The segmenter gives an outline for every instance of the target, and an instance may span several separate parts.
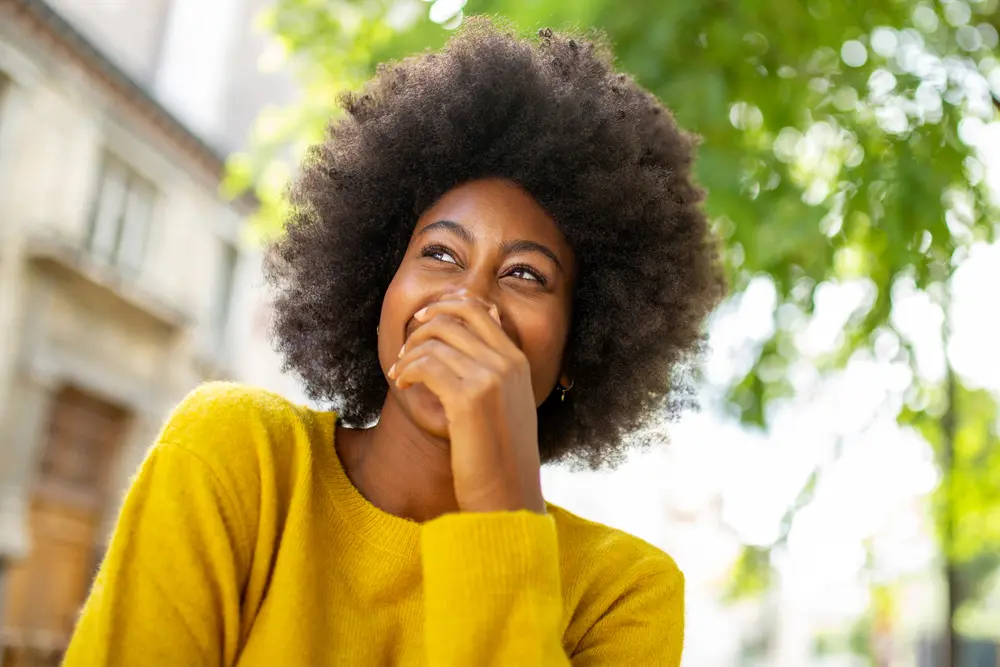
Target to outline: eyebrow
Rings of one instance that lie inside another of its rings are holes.
[[[474,235],[464,226],[456,222],[449,220],[439,220],[426,226],[417,233],[417,237],[435,229],[444,229],[454,234],[469,244],[474,244],[475,240]]]
[[[565,273],[565,269],[556,254],[548,247],[538,242],[527,240],[504,241],[502,248],[504,254],[511,254],[531,252],[538,252],[549,258],[561,272]],[[476,238],[466,227],[454,221],[448,220],[439,220],[424,227],[417,233],[418,237],[434,229],[441,229],[451,232],[468,244],[474,244]]]

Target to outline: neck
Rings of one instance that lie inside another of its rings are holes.
[[[365,430],[338,429],[338,450],[347,476],[362,495],[375,506],[388,513],[418,522],[425,522],[446,513],[458,511],[451,470],[450,447],[448,441],[433,436],[419,429],[405,414],[390,393],[387,397],[377,425]]]

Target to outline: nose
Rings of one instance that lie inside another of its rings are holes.
[[[453,298],[461,298],[474,299],[482,303],[491,316],[518,347],[520,347],[520,339],[510,320],[505,317],[499,299],[495,299],[491,289],[477,289],[469,287],[469,281],[464,281],[462,285],[457,285],[453,288],[441,294],[440,299]]]
[[[473,299],[479,302],[499,321],[501,321],[501,310],[499,302],[495,299],[490,286],[484,285],[484,281],[479,281],[475,279],[467,279],[453,289],[443,294],[441,298]]]
[[[481,301],[488,307],[495,304],[496,277],[494,268],[487,262],[471,262],[463,272],[453,276],[457,279],[451,286],[455,293],[464,298],[474,298]]]
[[[499,323],[503,326],[502,308],[498,285],[496,277],[496,269],[491,262],[473,258],[463,271],[452,273],[445,284],[440,285],[439,299],[453,298],[472,299],[481,303]]]
[[[461,273],[461,283],[459,287],[469,295],[490,302],[494,300],[494,290],[496,286],[496,279],[494,267],[485,262],[478,262],[479,266],[471,265]]]
[[[499,307],[495,300],[490,297],[488,293],[484,293],[468,289],[464,287],[457,288],[443,293],[440,298],[445,299],[451,298],[458,299],[472,299],[480,302],[487,308]]]

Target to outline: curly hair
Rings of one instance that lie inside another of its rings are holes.
[[[311,399],[332,403],[346,423],[367,424],[378,418],[388,388],[377,359],[377,327],[383,295],[399,265],[418,216],[451,188],[476,178],[501,177],[520,184],[554,218],[573,249],[577,264],[573,311],[565,361],[575,385],[562,402],[552,395],[538,408],[539,443],[542,462],[565,461],[594,468],[616,465],[628,444],[652,418],[673,418],[691,399],[690,365],[703,346],[703,322],[726,290],[715,241],[701,207],[702,193],[690,176],[696,140],[678,128],[668,110],[625,74],[615,72],[611,52],[600,35],[583,38],[541,30],[537,38],[521,39],[509,28],[479,17],[468,20],[443,49],[382,66],[360,93],[345,93],[340,100],[346,114],[331,123],[324,142],[311,148],[290,191],[291,212],[283,235],[270,247],[265,270],[275,292],[273,335],[287,369],[301,378]]]

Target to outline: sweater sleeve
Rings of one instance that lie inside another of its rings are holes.
[[[477,514],[463,513],[446,515],[425,524],[422,535],[427,663],[442,667],[529,665],[536,667],[609,667],[613,665],[679,665],[683,631],[683,582],[672,562],[636,577],[586,633],[571,658],[562,647],[563,614],[556,527],[552,516],[521,511]]]
[[[204,667],[231,665],[235,660],[240,629],[240,582],[245,575],[249,558],[244,528],[232,500],[204,460],[195,451],[173,444],[160,443],[152,448],[128,492],[108,550],[83,610],[63,663],[65,667],[109,667],[141,665],[197,665]]]

